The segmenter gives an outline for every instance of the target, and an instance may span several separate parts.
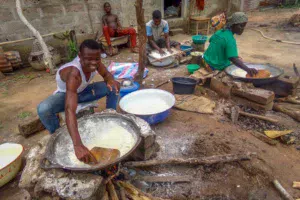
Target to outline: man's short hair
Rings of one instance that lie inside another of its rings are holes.
[[[110,5],[110,3],[108,2],[106,2],[103,4],[104,8],[107,4]]]
[[[86,39],[88,40],[84,40],[81,44],[79,50],[81,51],[85,48],[87,48],[95,50],[102,50],[102,48],[100,44],[96,41],[92,39]]]
[[[153,11],[152,15],[153,19],[161,19],[162,17],[162,15],[160,11],[158,10],[154,10],[156,11]]]

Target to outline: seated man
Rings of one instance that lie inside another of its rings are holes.
[[[257,69],[247,67],[239,57],[238,54],[238,50],[236,40],[233,34],[242,35],[248,21],[248,18],[246,14],[242,12],[238,12],[229,17],[224,28],[216,32],[210,39],[210,43],[208,48],[204,54],[202,66],[206,68],[208,71],[217,70],[222,71],[232,63],[238,67],[244,70],[252,76],[258,73]]]
[[[72,61],[64,65],[59,68],[56,75],[57,89],[55,93],[39,104],[37,109],[40,119],[48,131],[52,134],[59,128],[59,119],[56,114],[65,111],[66,119],[66,124],[74,146],[75,153],[78,159],[84,162],[88,163],[95,160],[91,153],[82,143],[78,130],[76,115],[76,111],[78,103],[89,102],[105,97],[107,97],[106,108],[116,109],[118,99],[116,93],[119,89],[119,85],[108,71],[101,61],[100,54],[100,46],[95,40],[85,40],[80,46],[80,50],[78,56]],[[97,82],[90,84],[93,78],[98,72],[103,78],[105,82]]]
[[[109,54],[112,55],[112,51],[113,51],[111,42],[110,37],[117,37],[126,35],[130,35],[131,47],[132,52],[137,53],[138,53],[138,50],[134,47],[136,47],[136,32],[134,28],[122,28],[119,19],[117,15],[111,13],[111,5],[107,2],[105,3],[104,4],[104,9],[106,13],[103,17],[102,19],[103,21],[103,33],[107,42],[107,43],[109,46]]]
[[[146,23],[146,31],[148,39],[147,50],[148,53],[153,50],[157,50],[160,54],[164,55],[166,53],[161,49],[163,48],[167,48],[167,50],[171,53],[173,53],[171,49],[171,46],[176,48],[180,50],[180,43],[174,41],[170,41],[169,34],[169,29],[168,22],[162,19],[162,15],[160,11],[159,10],[155,10],[152,14],[153,19]],[[160,36],[164,33],[164,38]]]

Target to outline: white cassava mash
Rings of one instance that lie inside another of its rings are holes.
[[[90,132],[90,135],[94,135],[95,140],[91,140],[87,143],[85,143],[85,146],[90,150],[94,147],[100,147],[118,149],[120,152],[120,156],[122,156],[130,151],[135,144],[135,141],[131,133],[129,133],[126,129],[119,125],[112,122],[107,122],[107,126],[101,128],[98,124],[91,121],[87,121],[86,125],[85,123],[86,130]],[[71,162],[79,167],[89,167],[90,165],[84,163],[78,160],[74,152],[75,151],[71,151],[68,156]]]
[[[238,68],[232,72],[232,75],[239,77],[241,77],[245,78],[247,74],[247,72],[245,70]]]
[[[125,111],[132,114],[141,115],[147,115],[156,114],[165,111],[171,107],[162,99],[158,98],[147,98],[149,99],[143,98],[145,99],[139,99],[139,101],[128,101],[125,107],[124,108]]]
[[[0,170],[4,168],[16,159],[17,159],[20,154],[22,153],[23,149],[21,145],[17,144],[7,143],[5,143],[0,145]]]

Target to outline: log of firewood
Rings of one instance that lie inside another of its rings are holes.
[[[120,185],[124,187],[127,192],[133,196],[141,197],[146,200],[147,198],[151,200],[166,200],[168,199],[164,199],[157,197],[153,197],[151,194],[145,193],[131,184],[127,182],[119,181]]]
[[[107,191],[105,191],[104,196],[103,195],[102,200],[109,200],[109,196]]]
[[[271,139],[264,135],[254,131],[252,131],[251,134],[260,140],[270,145],[277,145],[279,142],[276,140]]]
[[[159,165],[210,165],[220,163],[224,163],[251,159],[251,156],[256,155],[256,153],[248,152],[249,153],[241,154],[232,154],[216,156],[207,157],[199,158],[194,158],[184,159],[176,158],[172,159],[156,160],[141,161],[133,162],[127,162],[123,165],[129,167],[147,167]]]
[[[293,188],[300,189],[300,182],[293,182]]]
[[[169,182],[173,183],[178,182],[191,182],[192,178],[191,176],[139,176],[134,179],[136,180],[143,181],[153,183],[162,183]]]
[[[111,180],[107,183],[107,189],[109,193],[109,195],[111,200],[119,200],[119,199],[114,186]]]
[[[294,199],[283,187],[279,182],[278,180],[274,180],[273,183],[275,187],[279,192],[285,200],[294,200]]]

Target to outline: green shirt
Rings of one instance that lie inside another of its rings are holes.
[[[210,44],[204,55],[204,59],[210,66],[216,70],[220,70],[221,71],[223,70],[231,64],[230,58],[234,57],[238,57],[238,53],[236,41],[234,37],[232,32],[229,30],[218,30],[209,40]]]

